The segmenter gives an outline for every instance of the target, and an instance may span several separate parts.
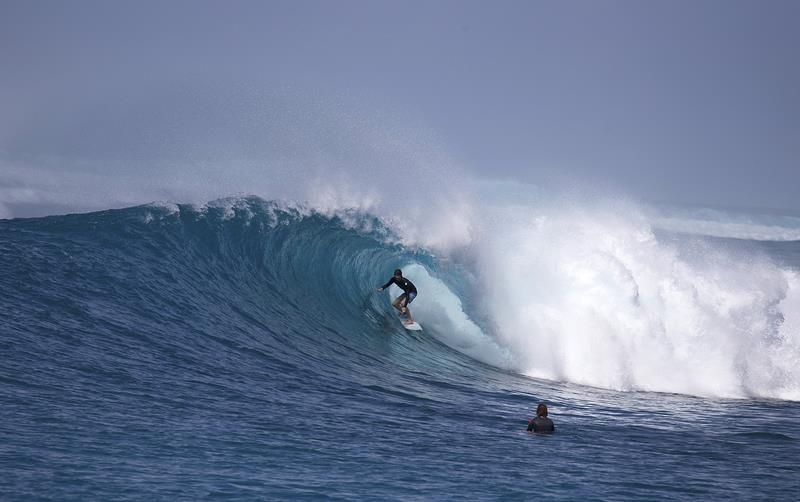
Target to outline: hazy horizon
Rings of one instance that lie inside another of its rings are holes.
[[[0,217],[30,216],[140,204],[158,200],[193,202],[244,193],[270,198],[302,199],[321,184],[354,199],[396,197],[396,191],[422,190],[434,197],[437,187],[474,180],[506,180],[556,191],[582,190],[622,194],[645,201],[709,207],[766,208],[800,212],[800,61],[796,56],[800,41],[800,3],[789,1],[677,1],[662,2],[608,1],[404,2],[193,2],[2,1],[0,9]]]

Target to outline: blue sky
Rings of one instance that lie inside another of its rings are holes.
[[[261,187],[255,178],[290,179],[286,184],[300,183],[302,165],[333,173],[379,166],[386,172],[421,177],[445,164],[467,177],[515,180],[553,188],[576,185],[626,193],[646,200],[694,204],[800,209],[800,57],[800,2],[772,0],[497,2],[443,1],[419,2],[344,1],[234,2],[3,1],[0,7],[0,199],[7,216],[190,197],[192,175],[203,177],[201,197],[222,196]]]

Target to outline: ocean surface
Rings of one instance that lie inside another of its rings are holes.
[[[0,500],[548,500],[798,500],[800,486],[800,219],[766,215],[740,216],[689,209],[662,213],[615,205],[591,208],[513,206],[480,212],[471,241],[448,246],[407,237],[402,228],[364,210],[327,211],[242,196],[199,206],[164,204],[42,218],[0,220]],[[376,292],[398,266],[420,289],[412,310],[424,331],[405,331],[389,304],[398,291]],[[539,402],[546,402],[558,431],[539,436],[524,430]]]

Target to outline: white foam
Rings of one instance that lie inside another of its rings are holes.
[[[508,349],[502,347],[490,336],[483,332],[465,311],[460,298],[448,288],[442,280],[434,277],[421,265],[413,263],[403,266],[404,276],[412,280],[418,289],[419,295],[411,304],[411,309],[414,319],[422,325],[426,333],[433,334],[441,341],[449,346],[482,362],[506,369],[516,369],[517,365]],[[393,298],[403,292],[393,284],[389,290]]]
[[[737,255],[698,241],[687,240],[681,245],[668,245],[658,241],[648,220],[633,203],[615,202],[604,205],[543,208],[511,207],[495,210],[480,240],[478,266],[490,312],[498,326],[497,337],[522,363],[526,375],[621,390],[645,390],[728,397],[758,396],[796,399],[800,390],[800,351],[797,316],[798,288],[796,276],[763,258]]]

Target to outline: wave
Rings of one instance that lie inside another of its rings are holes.
[[[469,228],[459,227],[456,240],[429,234],[444,221],[465,222],[464,214],[440,215],[434,227],[412,229],[366,211],[312,207],[239,196],[199,206],[163,204],[85,214],[1,221],[3,259],[17,259],[20,266],[2,276],[5,285],[26,284],[11,294],[3,312],[16,333],[59,326],[78,338],[102,331],[104,347],[113,339],[121,347],[136,341],[138,354],[170,350],[193,355],[200,366],[217,357],[213,347],[253,348],[299,377],[329,379],[379,378],[382,364],[423,365],[482,363],[533,377],[624,391],[656,391],[720,397],[762,397],[799,400],[800,394],[800,279],[794,269],[777,265],[769,255],[748,247],[728,246],[694,237],[661,237],[644,210],[628,202],[588,204],[495,204],[469,209]],[[426,330],[413,347],[391,311],[389,295],[374,292],[399,265],[420,290],[412,310]],[[385,342],[395,347],[386,361]]]

